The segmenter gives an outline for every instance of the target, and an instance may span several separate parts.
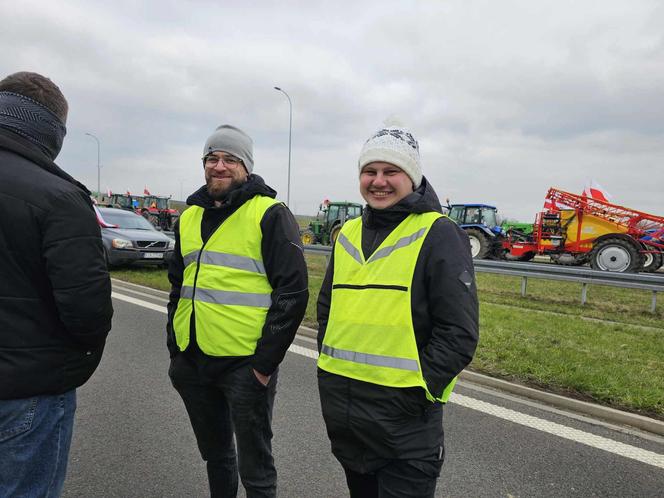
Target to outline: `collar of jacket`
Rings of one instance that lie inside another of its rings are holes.
[[[55,113],[39,102],[27,96],[9,91],[0,91],[0,128],[7,129],[27,139],[40,149],[49,159],[54,160],[60,152],[66,131],[66,127],[64,123]]]
[[[208,209],[219,209],[231,207],[237,207],[256,195],[263,195],[268,197],[275,198],[277,194],[275,190],[268,186],[261,177],[255,174],[248,175],[247,182],[234,188],[225,195],[222,206],[216,207],[213,200],[209,195],[205,184],[187,198],[187,205],[194,205]]]
[[[37,147],[28,140],[6,129],[0,129],[0,148],[8,150],[25,158],[52,174],[61,178],[70,183],[75,185],[80,188],[89,196],[90,192],[85,186],[59,167],[50,159]]]
[[[433,188],[424,176],[421,185],[412,193],[402,199],[396,204],[386,209],[379,210],[374,209],[367,205],[364,210],[363,217],[363,223],[366,228],[373,229],[379,229],[391,226],[396,226],[407,217],[410,213],[442,212],[440,202]]]

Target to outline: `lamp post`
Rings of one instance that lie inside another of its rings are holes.
[[[86,132],[85,135],[92,136],[90,137],[94,138],[97,143],[97,173],[98,171],[97,180],[97,195],[99,196],[101,195],[100,190],[100,142],[98,138],[93,134],[89,133]]]
[[[291,166],[291,148],[292,126],[292,102],[290,96],[284,90],[279,87],[275,86],[274,89],[283,93],[287,97],[289,104],[289,137],[288,160],[288,169],[287,192],[287,200],[286,205],[290,208],[290,188]]]

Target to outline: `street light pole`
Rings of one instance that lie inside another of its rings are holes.
[[[290,208],[290,189],[291,167],[291,149],[292,127],[292,102],[290,96],[284,90],[279,87],[275,86],[274,89],[283,93],[287,97],[289,104],[289,137],[288,160],[288,169],[287,192],[287,200],[286,205]]]
[[[94,135],[86,132],[85,135],[92,136],[90,137],[94,138],[97,143],[97,169],[98,173],[97,178],[97,195],[101,197],[100,186],[100,142],[98,138]]]

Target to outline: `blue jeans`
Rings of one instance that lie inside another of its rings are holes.
[[[202,458],[207,462],[208,479],[212,498],[234,498],[238,493],[238,471],[248,498],[276,498],[277,477],[272,454],[271,442],[272,436],[271,424],[273,404],[276,392],[277,372],[273,373],[267,387],[262,385],[255,376],[250,364],[210,377],[184,354],[177,354],[172,361],[170,371],[171,382],[183,400],[191,422]],[[237,444],[237,456],[233,437],[234,433]]]
[[[60,496],[65,478],[76,406],[76,391],[72,390],[60,395],[42,395],[28,398],[9,400],[0,400],[0,497],[48,498]]]

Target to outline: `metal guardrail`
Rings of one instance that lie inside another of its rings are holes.
[[[521,295],[526,297],[528,278],[533,278],[573,282],[581,284],[581,305],[585,304],[587,300],[587,288],[589,284],[638,289],[652,292],[650,312],[655,314],[657,301],[657,292],[664,292],[664,275],[659,275],[647,273],[619,273],[593,270],[585,268],[533,263],[484,260],[474,260],[475,271],[521,277]],[[313,246],[304,246],[305,252],[329,257],[331,253],[331,247],[317,245]]]

